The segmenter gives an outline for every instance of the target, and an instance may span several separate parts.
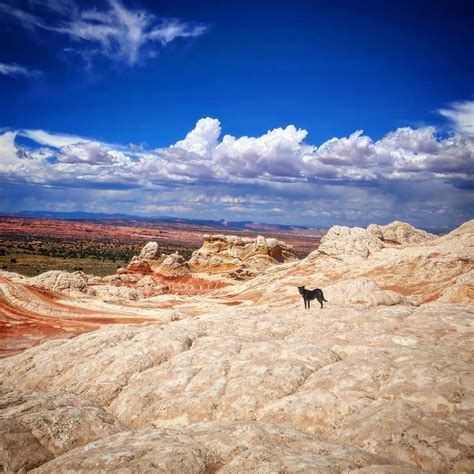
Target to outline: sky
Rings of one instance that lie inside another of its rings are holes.
[[[403,220],[422,228],[453,228],[474,216],[474,2],[454,0],[366,1],[361,0],[301,1],[161,1],[111,0],[88,2],[73,0],[0,0],[0,213],[26,210],[73,211],[234,220],[327,227],[335,224],[357,226]]]

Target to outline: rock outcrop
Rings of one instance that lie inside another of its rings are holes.
[[[159,269],[160,273],[166,276],[178,276],[185,275],[189,273],[189,267],[188,263],[182,255],[177,252],[168,255],[161,261]]]
[[[266,239],[260,235],[255,239],[221,235],[204,235],[203,240],[203,246],[198,250],[194,252],[189,262],[190,267],[195,271],[201,272],[229,274],[240,279],[248,279],[258,274],[273,265],[296,260],[293,248],[285,243],[272,238]]]
[[[31,282],[36,286],[43,289],[58,292],[62,292],[74,296],[87,291],[87,277],[81,272],[70,273],[65,271],[53,270],[44,273],[30,279]]]
[[[142,249],[140,253],[138,258],[142,260],[151,260],[159,258],[160,254],[159,255],[159,250],[158,243],[156,242],[148,242]]]
[[[436,235],[427,232],[416,228],[407,223],[399,221],[395,221],[390,224],[383,226],[375,224],[372,224],[368,226],[367,230],[381,240],[382,242],[403,245],[419,244],[436,238]]]
[[[165,276],[181,276],[189,273],[189,269],[188,264],[182,255],[177,252],[170,254],[160,254],[157,242],[148,242],[142,249],[139,255],[133,257],[126,270],[128,272],[139,274],[151,274],[156,273]],[[122,274],[127,272],[121,271]]]
[[[346,305],[361,304],[369,306],[385,305],[389,306],[401,304],[410,304],[409,300],[398,292],[380,289],[378,285],[372,280],[365,278],[357,278],[359,279],[344,280],[335,284],[331,285],[326,288],[324,293],[327,299],[332,303],[340,305]]]
[[[260,236],[255,239],[221,235],[204,235],[202,247],[193,253],[189,261],[185,260],[183,256],[176,252],[170,255],[160,254],[157,242],[150,242],[146,244],[138,256],[133,257],[126,270],[121,270],[120,274],[129,273],[147,275],[157,274],[167,277],[178,277],[197,273],[201,275],[215,274],[220,275],[224,278],[228,277],[232,279],[243,280],[252,278],[273,265],[297,260],[293,248],[285,243],[273,238],[265,238]]]
[[[318,252],[326,254],[332,257],[341,258],[355,256],[366,258],[384,247],[383,242],[377,237],[366,229],[356,227],[352,228],[341,226],[333,226],[321,240]]]

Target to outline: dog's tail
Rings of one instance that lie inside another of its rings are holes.
[[[325,299],[324,295],[323,294],[322,298],[324,302],[328,302],[329,301]]]

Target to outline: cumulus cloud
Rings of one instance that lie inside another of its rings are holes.
[[[18,65],[14,63],[0,63],[0,75],[15,77],[22,76],[28,78],[34,78],[40,76],[41,74],[39,71],[29,68]]]
[[[449,119],[454,126],[455,130],[459,133],[471,136],[474,136],[474,100],[468,101],[460,101],[452,103],[448,107],[439,109],[438,112],[443,116]]]
[[[333,138],[318,146],[305,143],[307,132],[292,125],[271,130],[258,137],[234,137],[226,134],[221,138],[221,125],[219,121],[208,117],[198,121],[194,129],[187,134],[185,138],[168,147],[151,150],[136,149],[99,142],[78,136],[49,133],[41,130],[23,130],[5,133],[2,137],[4,143],[9,143],[9,157],[12,153],[12,140],[25,137],[43,146],[43,156],[52,156],[56,161],[44,160],[43,166],[51,171],[58,170],[60,164],[96,166],[108,165],[108,175],[118,175],[131,169],[142,183],[204,182],[221,182],[252,185],[270,183],[312,182],[319,181],[329,184],[353,184],[404,179],[413,181],[439,179],[445,180],[469,178],[474,170],[474,139],[460,134],[440,138],[433,127],[415,129],[404,127],[388,133],[381,139],[375,142],[361,131],[356,131],[348,137]],[[16,156],[21,151],[25,157],[30,148],[19,144],[16,148]]]
[[[285,129],[279,128],[270,131],[259,137],[242,137],[238,138],[228,135],[224,136],[222,142],[217,145],[214,152],[214,157],[217,164],[226,170],[229,175],[244,178],[253,178],[269,176],[278,177],[300,177],[300,159],[303,152],[312,148],[301,143],[307,135],[307,130],[297,129],[294,125],[289,125]]]
[[[63,163],[75,164],[84,163],[91,165],[104,164],[110,164],[116,162],[117,154],[106,149],[104,146],[97,142],[86,141],[66,145],[66,146],[60,148],[60,152],[56,156],[58,160]]]
[[[197,154],[203,157],[210,157],[217,146],[221,132],[221,128],[219,120],[208,117],[198,120],[194,129],[188,133],[184,139],[177,142],[170,148],[179,148],[188,152]]]
[[[35,0],[30,2],[33,7],[31,11],[27,11],[5,4],[0,4],[0,13],[16,20],[23,28],[45,30],[67,36],[73,44],[78,45],[81,56],[89,57],[99,54],[115,60],[122,60],[130,65],[134,65],[144,58],[157,56],[158,46],[165,46],[178,38],[187,38],[200,36],[207,30],[207,26],[196,22],[186,21],[175,18],[162,18],[158,17],[147,10],[128,7],[119,0],[109,0],[104,8],[85,8],[72,0],[49,1],[41,2]],[[44,13],[45,9],[50,12],[46,20]],[[68,52],[74,48],[67,48]]]
[[[188,213],[205,218],[220,218],[224,212],[246,219],[274,218],[278,214],[285,222],[304,218],[328,222],[332,219],[358,223],[371,216],[371,220],[380,220],[394,211],[402,219],[401,211],[420,220],[427,219],[427,213],[454,220],[471,215],[469,204],[473,204],[472,177],[474,170],[474,138],[461,133],[441,137],[434,127],[411,128],[405,127],[389,132],[379,140],[374,140],[359,130],[346,137],[333,138],[318,146],[307,142],[308,131],[292,126],[270,130],[258,137],[221,135],[221,123],[216,119],[207,117],[198,121],[195,127],[183,139],[168,147],[150,150],[104,143],[79,136],[56,134],[39,130],[6,131],[0,137],[0,181],[4,183],[25,183],[66,188],[79,188],[96,189],[129,193],[134,189],[134,205],[127,212],[137,212],[138,200],[143,213],[163,212]],[[447,207],[453,212],[438,213]]]

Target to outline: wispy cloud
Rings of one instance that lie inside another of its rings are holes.
[[[14,63],[0,63],[0,75],[16,77],[21,76],[28,78],[33,78],[41,76],[41,72],[37,70],[21,66]]]
[[[12,17],[26,29],[36,29],[45,30],[67,36],[80,49],[82,57],[88,54],[92,56],[99,54],[114,60],[124,61],[130,65],[136,64],[143,59],[156,56],[160,48],[179,38],[187,38],[199,36],[206,32],[207,26],[203,24],[174,18],[160,18],[146,9],[129,8],[119,0],[109,0],[103,8],[83,8],[72,0],[63,0],[58,2],[40,2],[36,1],[30,2],[36,7],[30,11],[26,11],[4,4],[0,4],[0,14]],[[45,9],[49,12],[48,16],[44,15]]]
[[[474,100],[461,101],[455,102],[444,108],[437,110],[441,115],[449,119],[453,124],[457,132],[468,135],[474,136]]]

